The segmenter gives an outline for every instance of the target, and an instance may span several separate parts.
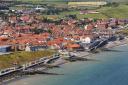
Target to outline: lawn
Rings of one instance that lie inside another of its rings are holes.
[[[43,50],[45,51],[30,52],[20,51],[22,52],[16,52],[11,54],[5,55],[0,55],[0,69],[2,69],[13,66],[14,63],[23,64],[27,62],[32,61],[36,59],[38,59],[42,57],[53,55],[55,52],[56,51],[47,50]]]

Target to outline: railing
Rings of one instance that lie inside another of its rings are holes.
[[[60,57],[58,56],[52,56],[51,58],[45,57],[39,59],[34,61],[32,61],[28,63],[24,64],[20,66],[11,67],[11,68],[4,69],[0,71],[0,76],[6,75],[13,72],[23,70],[34,66],[42,63],[46,64],[51,61],[55,59],[58,59]]]
[[[41,58],[38,60],[33,61],[26,64],[24,64],[18,67],[18,66],[13,67],[1,70],[0,72],[0,76],[1,76],[14,72],[19,70],[23,70],[30,67],[34,66],[41,63],[45,63],[44,62],[47,57],[43,57],[45,58]]]

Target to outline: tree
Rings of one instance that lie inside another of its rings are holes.
[[[119,5],[119,3],[115,2],[109,3],[111,2],[108,3],[104,6],[113,7],[118,7]]]
[[[119,3],[113,2],[112,5],[114,7],[118,7],[119,5]]]
[[[74,15],[66,15],[67,18],[76,19],[77,19],[77,17],[74,13]]]

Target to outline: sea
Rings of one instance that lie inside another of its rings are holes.
[[[123,45],[125,46],[121,46],[113,48],[112,49],[111,51],[106,51],[95,54],[89,55],[90,61],[80,61],[68,63],[65,64],[60,66],[60,68],[54,68],[48,71],[50,72],[57,73],[61,75],[36,75],[21,79],[18,80],[14,82],[9,83],[8,85],[128,85],[128,45]]]

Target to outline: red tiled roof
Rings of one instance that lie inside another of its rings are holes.
[[[68,43],[67,48],[79,48],[81,46],[77,44],[69,44]]]

